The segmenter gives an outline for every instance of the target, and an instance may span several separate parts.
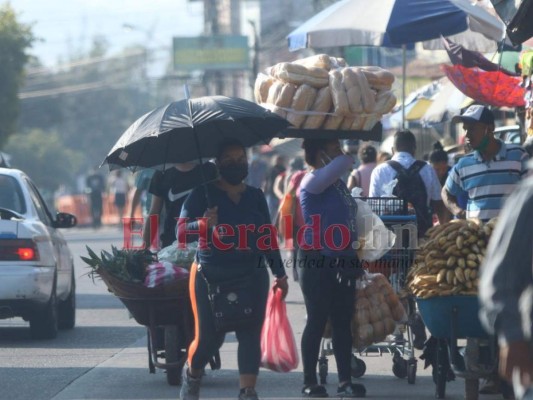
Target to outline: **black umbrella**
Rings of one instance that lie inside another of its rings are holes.
[[[144,168],[164,166],[169,164],[180,163],[216,156],[221,143],[235,138],[245,146],[251,146],[261,142],[267,143],[278,133],[290,125],[285,119],[254,103],[243,99],[220,96],[210,96],[177,101],[156,109],[146,114],[133,123],[121,136],[104,160],[112,168]]]
[[[143,168],[156,167],[167,164],[180,163],[216,156],[220,143],[235,138],[245,146],[251,146],[261,142],[267,143],[278,133],[290,125],[285,119],[254,103],[243,99],[220,96],[211,96],[177,101],[149,112],[133,123],[121,136],[104,160],[112,168],[123,167]]]

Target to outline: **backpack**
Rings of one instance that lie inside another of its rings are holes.
[[[421,169],[428,165],[424,161],[416,160],[407,170],[399,163],[390,159],[387,164],[393,168],[397,173],[398,182],[393,190],[393,194],[398,197],[403,199],[409,203],[414,207],[417,219],[418,237],[423,236],[428,229],[433,225],[432,217],[432,213],[427,203],[427,191],[424,183],[419,173]]]

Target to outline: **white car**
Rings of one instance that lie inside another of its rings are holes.
[[[30,323],[31,336],[36,339],[50,339],[56,337],[59,329],[72,329],[75,325],[76,304],[75,299],[75,282],[73,257],[63,236],[57,228],[69,228],[77,225],[75,216],[65,213],[58,213],[54,218],[51,214],[36,187],[26,174],[16,169],[0,168],[0,319],[21,317]]]

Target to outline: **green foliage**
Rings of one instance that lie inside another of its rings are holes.
[[[144,250],[119,250],[115,247],[111,245],[111,253],[104,250],[101,251],[100,257],[86,245],[89,257],[80,257],[88,266],[91,270],[88,274],[93,280],[99,274],[99,270],[102,269],[119,279],[126,282],[140,283],[144,281],[146,274],[146,267],[156,261],[156,256],[148,251]]]
[[[26,51],[32,44],[35,39],[29,25],[22,24],[17,21],[17,16],[11,6],[8,3],[0,6],[0,148],[2,148],[8,138],[15,130],[19,109],[18,94],[23,78],[23,70],[25,65],[28,61],[28,56]]]
[[[96,37],[90,50],[84,54],[77,54],[71,57],[72,64],[58,72],[29,75],[23,92],[31,94],[21,102],[21,116],[19,126],[20,130],[25,132],[37,128],[58,132],[66,148],[83,150],[81,161],[84,168],[89,168],[100,164],[123,132],[139,117],[155,107],[150,102],[148,82],[146,76],[146,50],[137,48],[112,57],[105,57],[107,45],[104,38]]]
[[[59,185],[71,183],[75,182],[75,175],[79,170],[82,157],[82,152],[69,149],[65,147],[57,133],[51,132],[45,132],[41,130],[34,130],[27,134],[17,134],[10,137],[6,146],[6,152],[12,156],[11,163],[14,168],[20,169],[27,173],[38,186],[52,191],[56,190]]]

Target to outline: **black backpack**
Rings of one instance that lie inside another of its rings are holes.
[[[433,224],[431,211],[427,204],[427,191],[424,182],[419,173],[422,168],[428,165],[425,161],[416,160],[407,170],[399,163],[392,160],[386,161],[397,173],[398,182],[393,191],[394,195],[412,204],[415,210],[417,219],[418,236],[421,237]]]

